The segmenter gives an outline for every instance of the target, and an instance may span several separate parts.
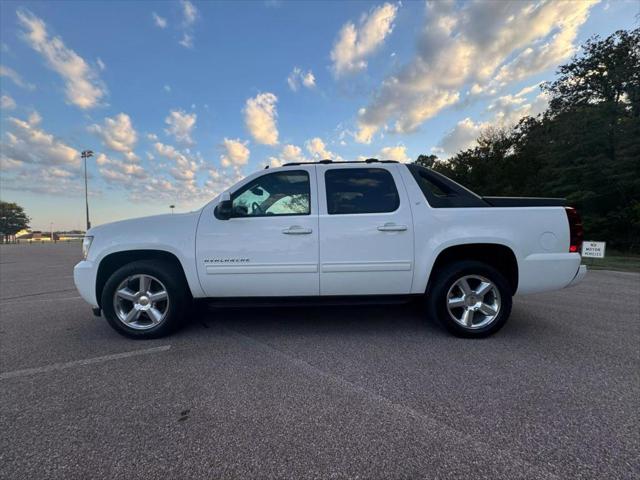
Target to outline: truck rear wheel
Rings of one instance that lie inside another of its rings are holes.
[[[186,290],[186,286],[182,281],[183,276],[181,271],[169,262],[143,260],[130,263],[115,271],[107,281],[102,293],[101,304],[105,317],[111,326],[119,333],[130,338],[139,339],[159,338],[172,332],[180,325],[182,315],[189,303],[189,297]]]
[[[459,261],[446,265],[440,272],[435,272],[436,276],[427,293],[427,300],[428,310],[431,318],[436,318],[452,333],[457,336],[471,338],[485,337],[498,331],[506,322],[510,314],[512,306],[512,289],[503,274],[493,267],[482,262],[474,261]]]

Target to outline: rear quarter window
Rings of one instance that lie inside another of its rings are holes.
[[[455,208],[478,207],[489,207],[490,205],[479,196],[466,188],[445,176],[433,171],[415,164],[407,165],[407,166],[430,206],[437,208]]]

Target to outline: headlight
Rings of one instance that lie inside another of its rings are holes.
[[[86,259],[88,255],[90,247],[92,243],[94,237],[92,236],[86,236],[83,238],[82,247],[82,251],[83,259],[87,260]]]

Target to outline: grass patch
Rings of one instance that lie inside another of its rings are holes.
[[[600,270],[609,270],[635,272],[640,272],[640,255],[621,252],[613,250],[607,250],[605,253],[605,258],[583,258],[582,263],[588,266],[589,269]]]

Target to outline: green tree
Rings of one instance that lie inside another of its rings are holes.
[[[549,107],[543,118],[545,143],[539,154],[546,165],[546,187],[552,193],[565,196],[583,211],[587,235],[607,240],[615,246],[636,250],[640,247],[640,223],[636,214],[640,200],[640,28],[632,31],[618,31],[605,39],[594,37],[584,44],[581,55],[559,68],[557,80],[542,87],[551,95]]]
[[[433,168],[436,163],[437,165],[438,159],[439,158],[435,155],[419,155],[415,163],[421,166],[428,168]]]
[[[29,227],[29,218],[25,213],[22,207],[15,203],[0,201],[0,233],[5,241],[10,236],[14,235],[21,230]]]
[[[559,76],[555,81],[544,84],[543,89],[551,94],[550,113],[554,114],[564,111],[572,111],[581,106],[588,107],[595,104],[606,106],[612,116],[618,115],[621,109],[627,111],[634,117],[640,117],[640,28],[632,31],[619,30],[602,41],[598,35],[588,39],[582,47],[582,54],[567,64],[559,67],[558,72]]]

